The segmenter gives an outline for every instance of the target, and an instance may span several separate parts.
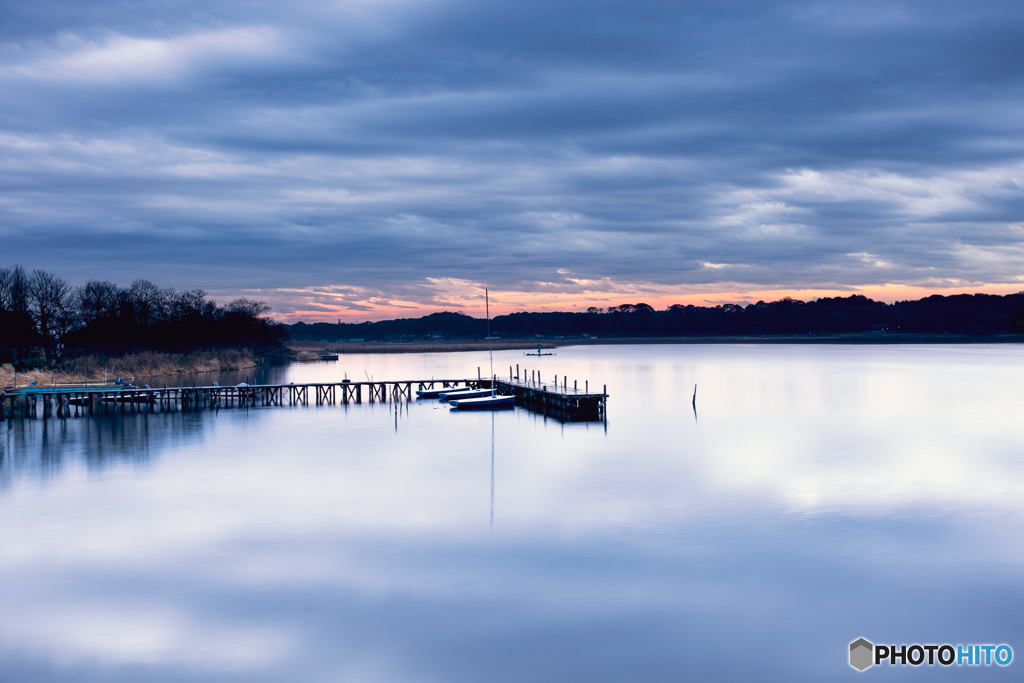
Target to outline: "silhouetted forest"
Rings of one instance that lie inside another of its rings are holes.
[[[28,363],[38,361],[42,355],[49,364],[67,357],[92,353],[115,355],[140,351],[180,352],[203,349],[248,348],[259,354],[280,346],[287,333],[282,326],[265,317],[270,309],[266,304],[242,298],[220,307],[201,290],[178,291],[160,287],[146,280],[137,280],[125,289],[107,281],[90,281],[79,287],[73,287],[57,276],[42,270],[27,272],[19,266],[0,269],[0,362]]]
[[[552,337],[618,337],[803,335],[877,332],[889,334],[914,333],[984,335],[1024,333],[1024,293],[1009,295],[966,294],[950,296],[935,295],[923,299],[886,304],[859,295],[804,301],[789,298],[743,306],[731,304],[709,307],[675,305],[660,311],[642,302],[603,309],[591,308],[584,312],[513,313],[492,318],[491,334],[505,338]],[[359,324],[299,323],[288,326],[292,339],[321,341],[372,340],[405,340],[439,338],[467,339],[482,338],[487,333],[485,320],[447,311],[413,319],[401,319]]]

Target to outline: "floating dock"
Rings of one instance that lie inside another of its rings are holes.
[[[491,388],[491,380],[477,379],[447,379],[280,384],[143,388],[68,386],[6,388],[0,395],[0,420],[16,418],[57,417],[164,411],[184,412],[208,409],[263,406],[326,405],[397,402],[415,400],[415,390],[442,388]],[[529,381],[520,382],[511,376],[509,381],[498,380],[494,383],[498,393],[516,396],[516,405],[564,421],[604,420],[607,394],[583,392],[568,387],[567,379],[562,387]]]

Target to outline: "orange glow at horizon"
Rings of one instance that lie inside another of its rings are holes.
[[[590,307],[606,308],[623,304],[647,303],[660,311],[674,304],[712,307],[729,303],[744,305],[761,301],[774,301],[787,297],[806,301],[827,297],[846,297],[856,294],[887,303],[924,298],[935,294],[948,295],[968,293],[1011,294],[1023,290],[1022,284],[992,284],[943,288],[889,284],[838,289],[734,289],[718,291],[689,288],[688,292],[666,287],[635,288],[622,286],[622,291],[540,292],[490,291],[490,311],[492,316],[521,312],[583,311]],[[481,318],[485,315],[483,288],[460,282],[459,292],[447,291],[430,301],[418,302],[374,296],[335,304],[322,291],[262,290],[260,296],[279,311],[271,316],[280,322],[333,322],[358,323],[399,318],[418,318],[435,312],[454,311]]]

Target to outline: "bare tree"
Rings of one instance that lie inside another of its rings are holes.
[[[29,308],[28,279],[22,266],[15,265],[11,268],[0,268],[0,310],[15,312],[27,312]]]
[[[69,286],[67,292],[59,299],[53,326],[55,343],[51,354],[54,361],[59,362],[63,360],[65,351],[64,341],[67,335],[80,325],[80,319],[77,304]]]
[[[240,313],[250,317],[255,318],[262,316],[270,312],[272,308],[264,302],[250,300],[245,298],[239,298],[229,303],[227,307],[228,311],[234,313]]]
[[[24,269],[20,266],[0,269],[0,348],[0,358],[4,362],[18,362],[19,351],[27,350],[39,343],[32,316],[28,313],[28,286]]]
[[[98,319],[115,315],[118,311],[118,299],[119,289],[115,283],[103,281],[90,280],[83,286],[77,288],[75,294],[79,314],[83,324],[88,324]]]
[[[206,294],[203,290],[197,289],[179,292],[169,300],[169,313],[172,318],[176,320],[182,320],[194,316],[203,314],[207,305]]]
[[[64,335],[73,323],[74,306],[71,297],[71,287],[66,281],[48,272],[36,269],[28,279],[28,295],[29,309],[44,344],[48,361],[54,360],[54,354]]]
[[[140,328],[150,328],[165,320],[167,316],[167,302],[174,297],[174,289],[164,290],[148,280],[135,280],[128,289],[128,294],[135,310],[136,321]]]

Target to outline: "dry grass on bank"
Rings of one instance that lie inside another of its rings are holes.
[[[100,383],[113,380],[119,376],[129,380],[158,376],[175,375],[203,372],[244,369],[259,366],[259,360],[248,350],[227,349],[218,351],[204,351],[181,354],[143,352],[115,358],[88,356],[65,360],[54,369],[17,372],[18,386],[35,380],[38,384],[81,384],[87,377],[89,383]],[[11,364],[0,365],[0,386],[9,386],[14,384],[14,370]]]

